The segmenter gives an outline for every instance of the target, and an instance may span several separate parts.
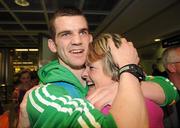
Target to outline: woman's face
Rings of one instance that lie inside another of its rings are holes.
[[[98,88],[102,86],[105,86],[110,85],[114,82],[113,81],[110,76],[106,75],[104,71],[103,70],[103,64],[102,60],[97,60],[99,61],[94,62],[90,64],[89,64],[87,68],[88,68],[90,69],[86,70],[88,73],[88,75],[95,85],[96,88]]]
[[[28,73],[23,73],[20,78],[20,82],[23,84],[29,84],[31,80],[30,74]]]

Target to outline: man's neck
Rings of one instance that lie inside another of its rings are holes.
[[[169,78],[174,84],[178,89],[179,91],[180,89],[180,76],[175,74],[169,74]]]
[[[60,60],[60,64],[64,66],[70,70],[79,80],[81,84],[85,87],[86,86],[86,82],[83,80],[81,76],[84,69],[83,67],[81,68],[79,68],[75,69],[77,68],[72,68],[69,66],[65,64],[61,61]]]
[[[83,86],[84,88],[86,86],[86,82],[83,80],[81,76],[84,69],[77,69],[79,70],[75,69],[71,69],[71,70],[73,73],[79,80]]]

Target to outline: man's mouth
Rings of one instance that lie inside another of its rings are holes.
[[[69,52],[75,54],[83,53],[85,51],[82,49],[72,49],[74,50],[70,50]]]

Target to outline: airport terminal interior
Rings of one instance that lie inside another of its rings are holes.
[[[96,36],[103,32],[118,33],[125,37],[130,41],[132,41],[134,45],[137,49],[140,57],[140,64],[146,73],[151,75],[153,71],[152,65],[156,64],[158,69],[162,72],[165,70],[162,65],[161,56],[163,51],[168,47],[180,44],[180,0],[0,0],[0,99],[3,110],[12,113],[9,119],[9,127],[14,128],[17,126],[17,106],[13,99],[19,73],[23,71],[28,72],[35,79],[35,83],[38,83],[37,71],[42,66],[46,64],[55,58],[54,54],[51,53],[48,48],[47,43],[49,36],[49,25],[50,19],[55,11],[59,8],[64,7],[76,7],[82,10],[86,17],[89,24],[89,28],[91,33]]]

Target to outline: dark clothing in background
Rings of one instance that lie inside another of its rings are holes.
[[[179,125],[180,127],[180,102],[179,100],[176,104],[177,111],[178,117],[179,121],[178,119]],[[179,96],[180,94],[180,90],[178,90]]]
[[[152,72],[152,75],[155,76],[161,76],[162,72],[160,70],[156,69],[155,68]]]
[[[20,89],[19,91],[19,95],[18,99],[19,105],[21,103],[26,92],[26,90],[24,90]]]
[[[177,103],[171,106],[169,106],[163,107],[164,115],[164,128],[180,128],[180,101],[177,102]],[[180,95],[180,91],[178,90],[179,95]]]
[[[4,109],[3,109],[1,101],[0,102],[0,114],[1,116],[4,112]]]

